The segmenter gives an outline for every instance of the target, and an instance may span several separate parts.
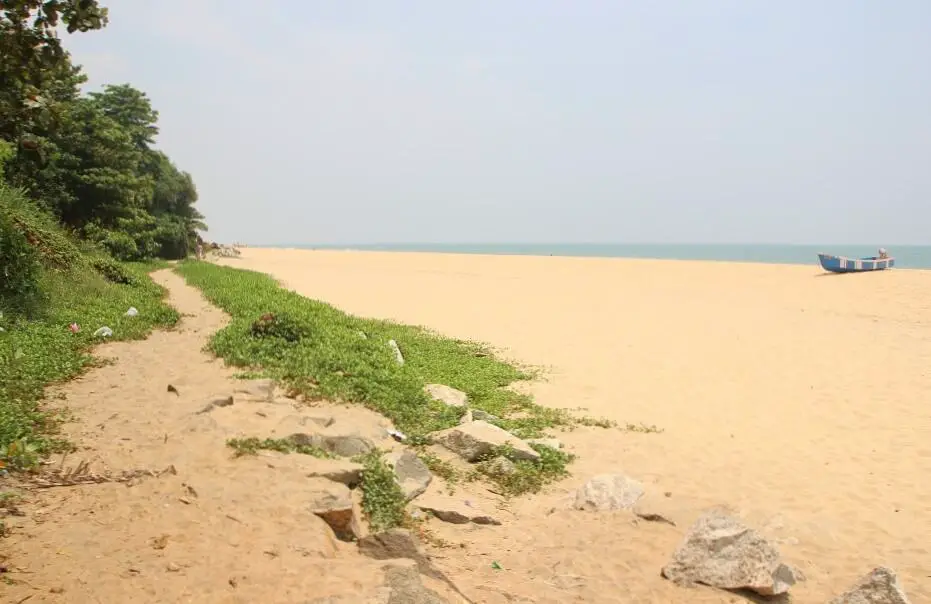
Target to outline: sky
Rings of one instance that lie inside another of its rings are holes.
[[[211,240],[256,244],[449,243],[835,243],[931,244],[931,1],[836,0],[767,2],[742,0],[479,0],[465,1],[178,0],[101,0],[111,11],[107,29],[64,37],[66,45],[91,78],[86,89],[127,82],[147,92],[160,115],[159,147],[196,180]]]

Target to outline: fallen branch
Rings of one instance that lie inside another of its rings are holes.
[[[58,469],[38,476],[32,480],[29,487],[39,489],[109,483],[126,483],[130,486],[139,479],[150,477],[160,477],[166,474],[176,475],[177,471],[173,465],[161,470],[136,469],[115,474],[106,473],[102,474],[91,472],[88,462],[83,461],[75,467],[64,470]]]

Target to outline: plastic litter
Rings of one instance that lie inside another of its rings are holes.
[[[134,307],[131,307],[126,311],[125,316],[133,317],[137,316],[139,311]]]
[[[406,435],[396,430],[388,429],[387,432],[393,439],[399,442],[406,440]]]
[[[94,337],[109,337],[113,335],[112,329],[107,326],[102,326],[93,333]]]

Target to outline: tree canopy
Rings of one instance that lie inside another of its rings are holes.
[[[103,246],[116,258],[134,261],[153,257],[178,258],[188,255],[200,232],[207,229],[196,207],[197,191],[192,176],[178,168],[156,145],[159,116],[147,95],[129,84],[108,85],[101,91],[81,94],[81,86],[88,80],[80,66],[74,65],[57,32],[63,29],[69,33],[93,31],[107,26],[108,11],[95,0],[0,0],[0,151],[1,175],[7,184],[21,189],[74,233]]]

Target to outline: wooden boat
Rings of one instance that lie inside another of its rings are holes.
[[[884,270],[895,266],[895,259],[892,257],[881,257],[877,256],[861,258],[851,258],[820,253],[818,255],[820,263],[823,269],[830,272],[838,273],[866,272],[871,271]]]

